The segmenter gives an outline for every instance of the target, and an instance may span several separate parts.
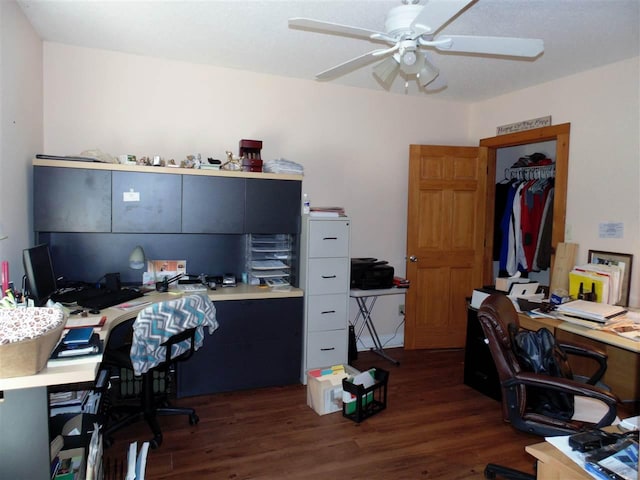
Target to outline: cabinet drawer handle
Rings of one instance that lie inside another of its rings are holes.
[[[337,240],[337,237],[324,237],[323,240]]]
[[[328,351],[335,350],[335,347],[330,347],[332,348],[322,348],[319,350],[324,351]]]
[[[328,276],[324,275],[321,277],[324,279],[328,279],[337,278],[337,276],[336,275],[332,275]]]
[[[336,311],[334,310],[330,310],[328,311],[322,311],[321,314],[325,314],[336,313]]]

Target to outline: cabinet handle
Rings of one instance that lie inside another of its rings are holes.
[[[337,240],[337,237],[324,237],[323,240]]]
[[[329,311],[322,311],[321,314],[325,314],[336,313],[336,311],[335,310],[331,310]]]
[[[322,278],[324,279],[328,279],[337,278],[337,276],[335,275],[327,276],[323,275]]]
[[[319,350],[324,351],[328,351],[335,350],[335,347],[330,347],[332,348],[322,348]]]

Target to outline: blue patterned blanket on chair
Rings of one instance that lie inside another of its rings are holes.
[[[195,339],[195,349],[201,348],[204,338],[204,327],[208,327],[210,335],[219,327],[216,317],[216,309],[205,293],[181,297],[174,300],[153,304],[140,311],[133,325],[133,337],[130,355],[135,375],[141,375],[165,360],[165,347],[161,345],[172,336],[190,328],[197,327]],[[184,341],[173,346],[172,357],[176,357],[189,349],[189,341]]]

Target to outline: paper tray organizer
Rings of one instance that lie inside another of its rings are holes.
[[[373,372],[375,382],[372,386],[366,387],[352,383],[351,379],[343,379],[343,416],[353,420],[358,423],[369,417],[378,413],[386,408],[387,400],[387,387],[389,372],[379,368],[372,368],[368,370]],[[350,400],[346,398],[352,396]]]

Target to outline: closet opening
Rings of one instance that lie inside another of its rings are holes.
[[[558,125],[493,137],[480,140],[479,146],[487,148],[487,204],[485,223],[485,247],[483,267],[483,285],[494,285],[496,276],[510,276],[501,266],[499,252],[502,247],[502,233],[498,234],[506,207],[501,184],[512,182],[531,185],[535,183],[534,189],[546,189],[546,198],[549,198],[549,186],[553,184],[552,202],[547,204],[547,212],[552,209],[552,217],[545,217],[545,224],[537,227],[529,228],[525,231],[527,248],[524,257],[536,262],[531,269],[527,263],[526,274],[532,280],[551,287],[555,284],[552,275],[556,249],[559,243],[564,242],[569,158],[570,123]],[[539,245],[540,229],[545,226],[543,243]],[[540,248],[548,250],[548,255],[540,255]],[[537,198],[537,209],[544,196]],[[536,217],[541,213],[536,209]],[[527,221],[531,220],[527,211]],[[534,199],[530,194],[528,200]]]
[[[548,286],[550,282],[550,272],[552,247],[551,242],[551,233],[553,222],[553,200],[555,188],[555,162],[556,140],[497,149],[496,164],[494,218],[493,268],[492,272],[493,278],[518,275]]]

